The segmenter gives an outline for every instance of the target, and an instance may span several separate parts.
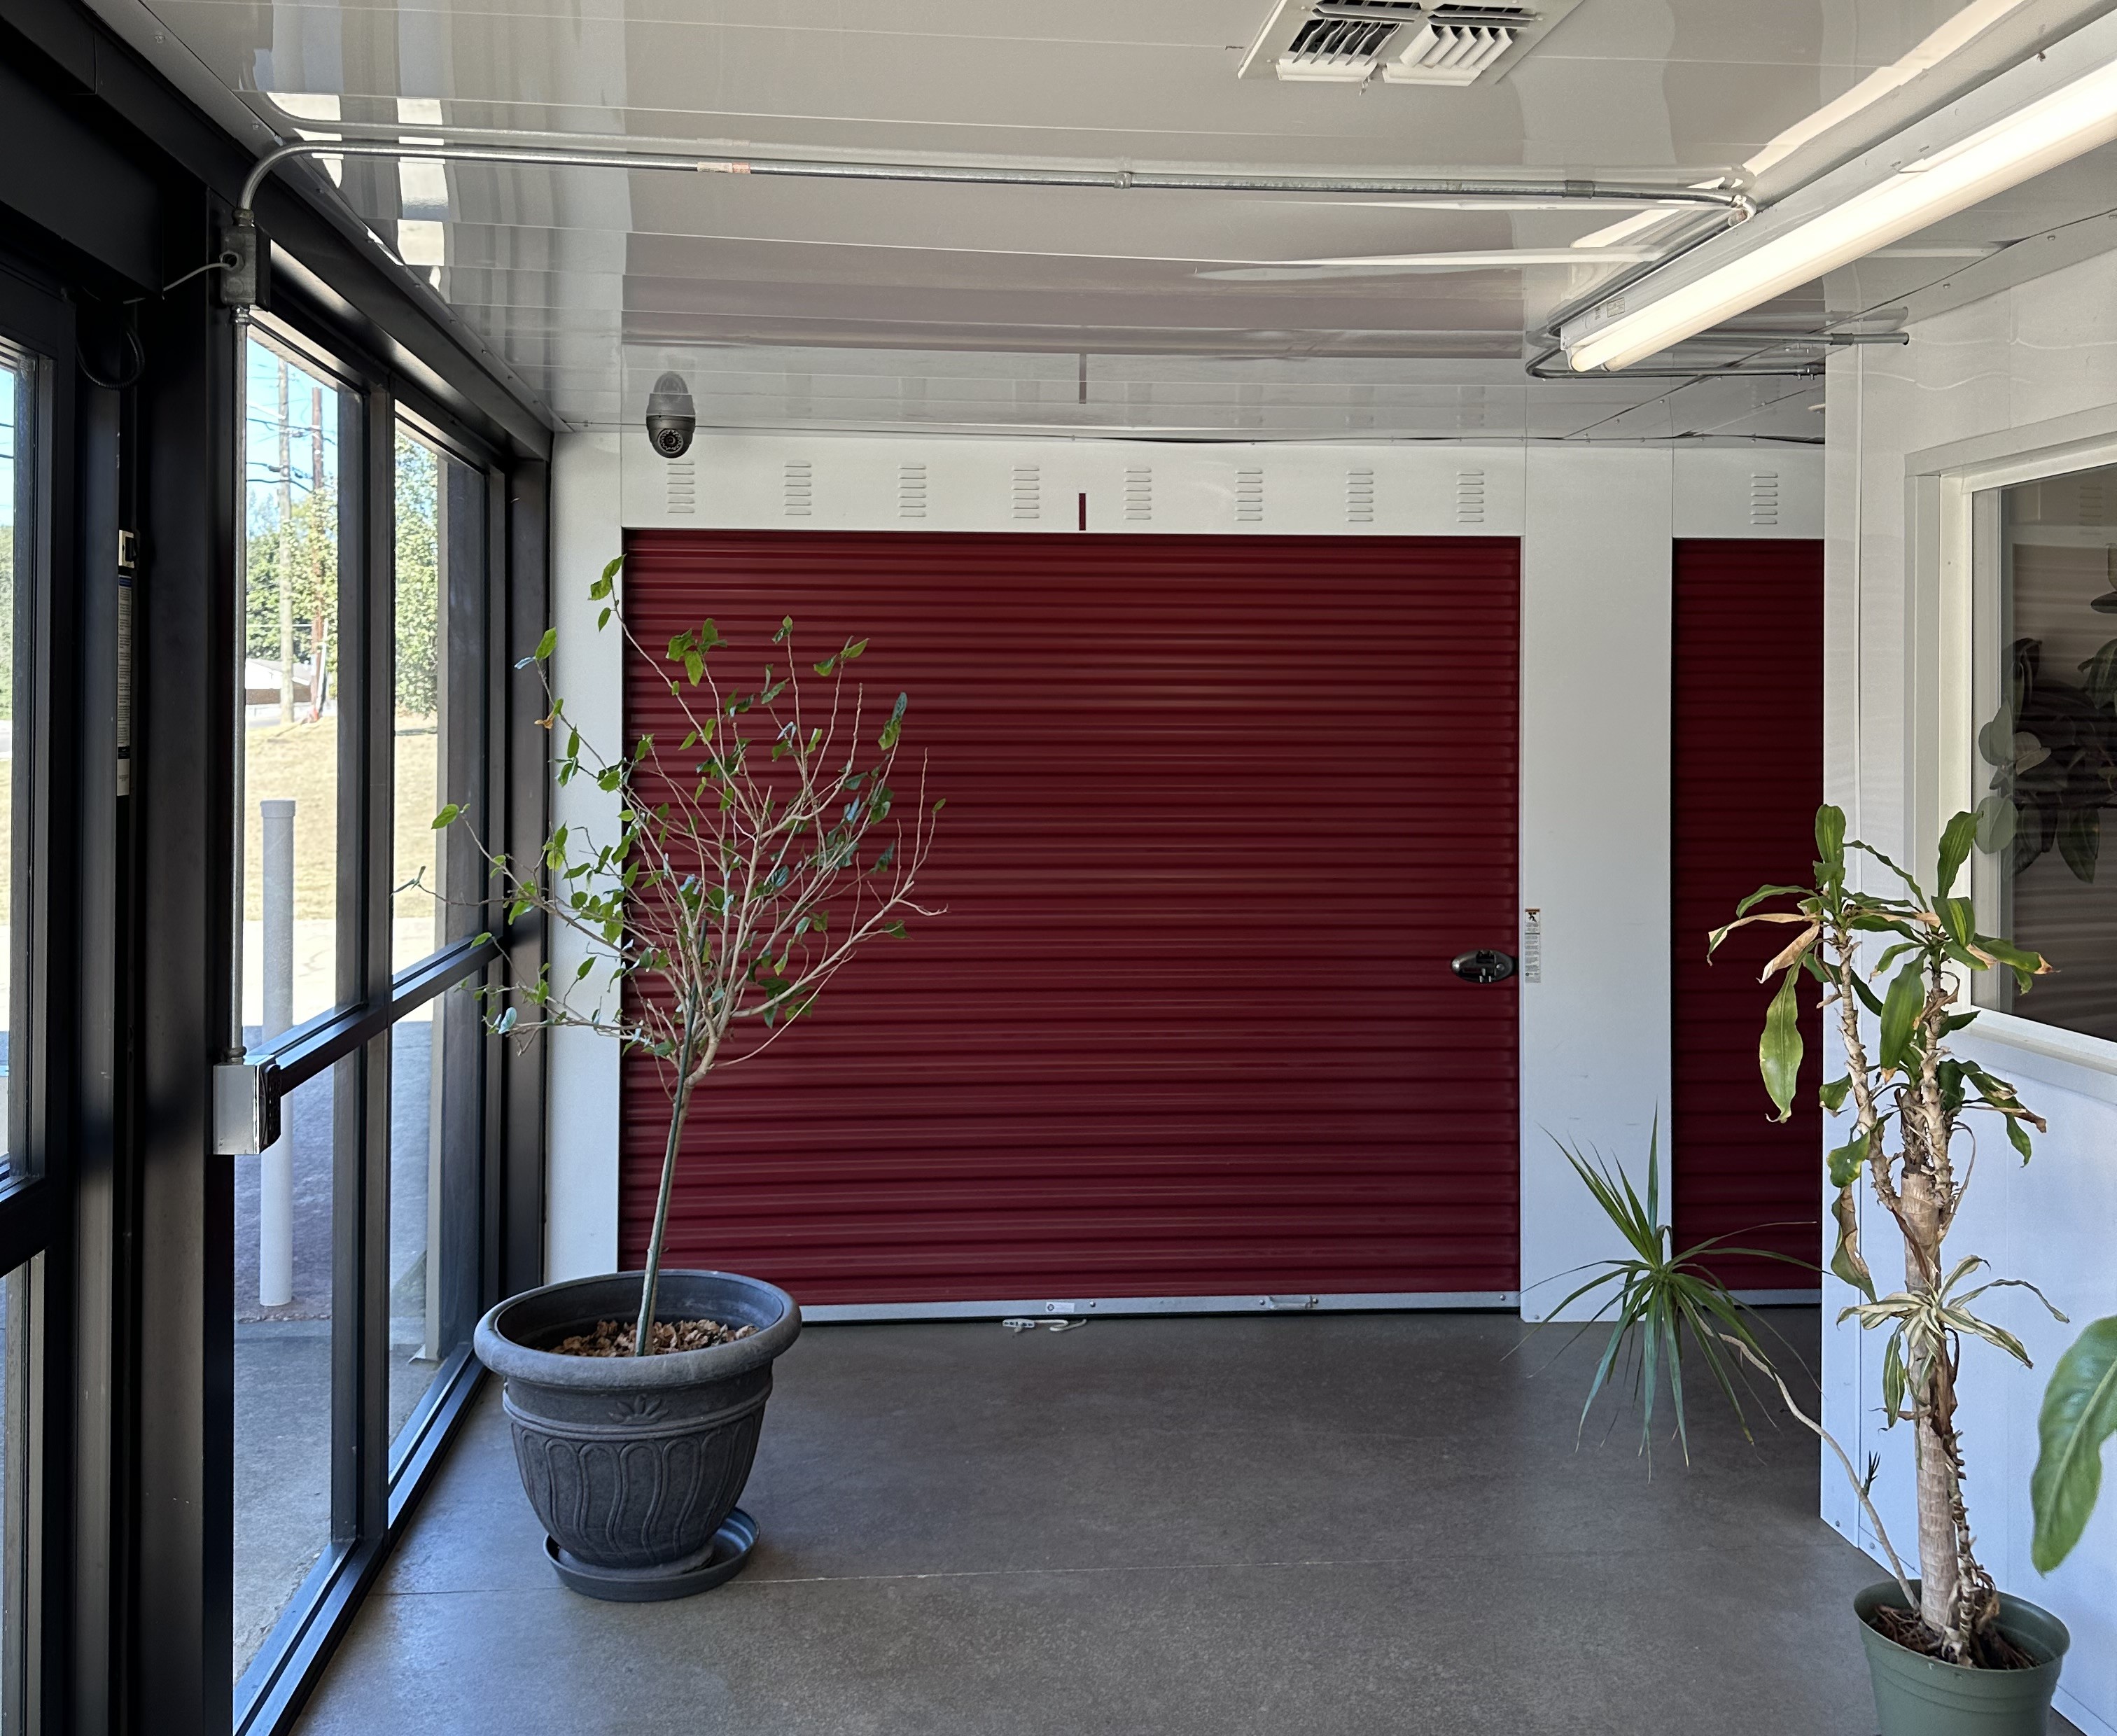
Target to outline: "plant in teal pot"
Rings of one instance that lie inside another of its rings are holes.
[[[1884,1736],[2043,1736],[2069,1635],[2055,1615],[1999,1591],[1979,1559],[1966,1500],[1964,1446],[1956,1423],[1965,1345],[1973,1340],[2028,1364],[2019,1338],[1989,1316],[1988,1301],[2004,1288],[2042,1297],[2024,1278],[1993,1274],[1984,1259],[1949,1246],[1972,1168],[1967,1130],[1977,1121],[2000,1131],[2024,1162],[2044,1124],[2006,1080],[1949,1050],[1948,1039],[1978,1016],[1959,1003],[1962,985],[1975,972],[2009,971],[2022,992],[2050,969],[2041,957],[1979,929],[1972,900],[1954,890],[1978,836],[1976,817],[1958,813],[1945,828],[1930,884],[1846,834],[1843,812],[1828,805],[1818,811],[1813,884],[1764,886],[1745,900],[1712,945],[1736,928],[1760,923],[1783,928],[1787,942],[1764,973],[1776,981],[1759,1051],[1764,1082],[1782,1120],[1790,1114],[1802,1053],[1798,997],[1815,992],[1836,1024],[1846,1071],[1821,1089],[1826,1110],[1850,1115],[1850,1137],[1827,1158],[1837,1235],[1829,1269],[1860,1295],[1843,1316],[1883,1335],[1881,1403],[1889,1426],[1903,1424],[1916,1478],[1918,1573],[1872,1586],[1855,1600]],[[1875,1283],[1861,1243],[1857,1192],[1863,1188],[1903,1244],[1903,1284],[1884,1293]]]

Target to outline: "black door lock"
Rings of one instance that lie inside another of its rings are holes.
[[[1516,974],[1516,960],[1512,955],[1492,949],[1479,949],[1456,956],[1450,965],[1454,973],[1466,982],[1487,986],[1503,981]]]

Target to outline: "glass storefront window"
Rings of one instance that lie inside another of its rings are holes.
[[[474,784],[482,783],[482,679],[476,654],[485,561],[485,479],[482,474],[400,426],[395,445],[394,882],[391,913],[393,969],[401,970],[482,925],[461,901],[482,896],[482,875],[463,856],[463,832],[436,833],[431,822],[443,803],[454,801],[476,813]]]
[[[467,992],[457,990],[427,1003],[392,1027],[390,1214],[390,1270],[389,1402],[393,1470],[417,1435],[422,1402],[452,1356],[467,1346],[477,1314],[476,1242],[482,1116],[482,1053],[485,1039],[478,1005]]]
[[[244,1020],[245,1043],[255,1050],[348,997],[339,979],[340,932],[353,913],[340,888],[340,772],[359,713],[339,693],[340,424],[344,408],[341,388],[278,350],[253,341],[247,366]],[[295,1089],[282,1104],[282,1137],[265,1153],[235,1162],[234,1603],[233,1675],[239,1679],[333,1539],[334,1180],[339,1166],[339,1076],[325,1073]]]
[[[382,1523],[377,1489],[413,1471],[430,1424],[465,1394],[468,1338],[486,1289],[485,1073],[489,1040],[466,983],[487,969],[482,958],[456,961],[447,992],[417,1000],[404,973],[487,926],[486,871],[471,827],[436,832],[433,817],[448,803],[482,820],[487,785],[488,475],[410,409],[387,430],[390,466],[376,472],[375,416],[393,400],[309,348],[301,334],[265,321],[247,362],[243,1041],[254,1061],[271,1055],[297,1086],[280,1100],[281,1137],[262,1155],[235,1158],[234,1671],[239,1724],[283,1686],[280,1671],[361,1544]],[[324,1066],[297,1026],[347,1006],[390,1020],[387,1034]],[[394,530],[378,547],[365,532],[378,517]],[[387,1319],[386,1333],[359,1331],[373,1310]]]
[[[338,693],[340,525],[339,477],[339,388],[262,343],[251,343],[248,374],[246,794],[245,1027],[251,1044],[338,1005],[339,763],[350,716]]]
[[[26,606],[31,589],[27,583],[30,468],[26,458],[30,378],[4,348],[0,348],[0,765],[6,775],[0,777],[0,1181],[12,1174],[13,1144],[9,1039],[15,1022],[12,1015],[16,917],[14,896],[17,882],[16,815],[20,784],[15,749],[16,644],[27,642],[18,632],[17,610]]]
[[[432,818],[450,801],[480,815],[484,776],[482,635],[486,509],[485,475],[402,424],[396,435],[394,472],[392,966],[398,973],[485,925],[479,907],[487,878],[464,827],[436,832]],[[464,993],[453,993],[414,1010],[392,1028],[390,1149],[390,1430],[396,1460],[417,1435],[421,1400],[468,1337],[474,1314],[481,1061],[477,1006]]]
[[[1975,992],[1983,1003],[2041,1022],[2117,1041],[2117,466],[2016,485],[1977,496],[1976,757],[1981,855],[1975,883],[1983,924],[2046,956],[2055,969],[2023,996],[2005,971],[1979,973]]]
[[[20,1727],[23,1653],[26,1636],[21,1616],[26,1605],[29,1563],[25,1542],[33,1380],[29,1356],[33,1341],[30,1317],[33,1261],[0,1277],[0,1728],[12,1730]]]

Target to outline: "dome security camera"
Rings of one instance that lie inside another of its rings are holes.
[[[644,423],[650,442],[658,454],[669,461],[681,457],[691,445],[696,423],[694,403],[683,376],[671,371],[659,375],[648,398]]]

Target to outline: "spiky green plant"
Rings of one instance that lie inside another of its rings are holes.
[[[1612,1313],[1615,1320],[1580,1413],[1580,1434],[1597,1399],[1616,1377],[1628,1374],[1641,1406],[1641,1452],[1651,1457],[1656,1409],[1665,1375],[1677,1439],[1688,1464],[1689,1445],[1682,1357],[1686,1338],[1729,1404],[1746,1439],[1750,1434],[1742,1390],[1747,1383],[1725,1341],[1732,1339],[1769,1365],[1741,1304],[1709,1268],[1710,1260],[1733,1256],[1799,1263],[1786,1255],[1729,1244],[1724,1237],[1710,1237],[1678,1250],[1672,1227],[1661,1219],[1658,1117],[1649,1140],[1645,1195],[1643,1199],[1622,1167],[1558,1141],[1559,1148],[1606,1218],[1617,1229],[1630,1251],[1626,1255],[1572,1269],[1595,1273],[1567,1294],[1552,1311],[1561,1316],[1575,1302],[1593,1299],[1597,1319]]]

